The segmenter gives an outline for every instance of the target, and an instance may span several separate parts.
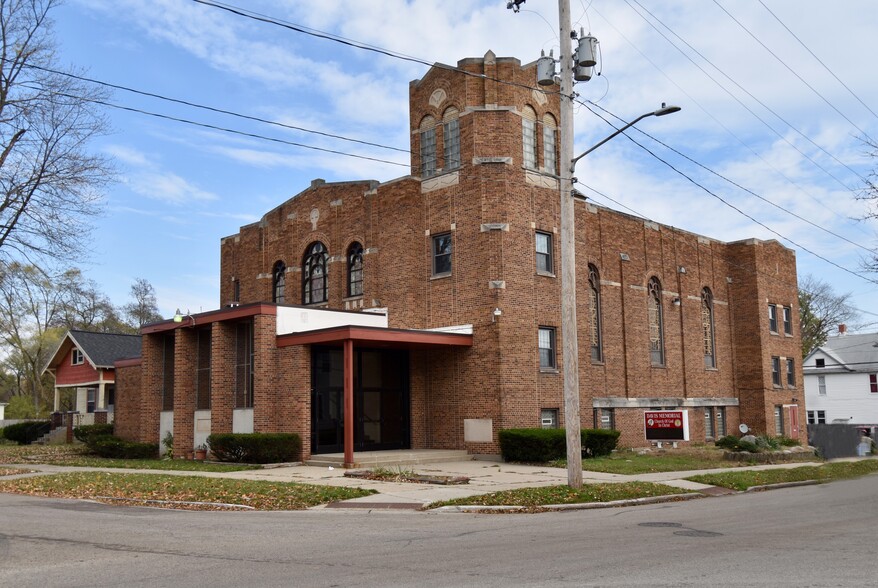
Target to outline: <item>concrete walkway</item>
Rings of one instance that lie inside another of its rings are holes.
[[[225,473],[107,468],[94,468],[29,464],[0,464],[0,468],[30,469],[38,473],[2,477],[5,479],[74,471],[101,471],[123,473],[161,474],[306,483],[311,484],[366,488],[376,490],[377,494],[338,503],[332,508],[414,508],[437,501],[484,494],[503,490],[567,484],[567,469],[502,463],[492,461],[466,460],[403,467],[402,471],[426,475],[464,477],[470,478],[468,484],[444,485],[403,482],[388,482],[346,477],[342,468],[305,465],[284,465],[264,469]],[[661,483],[678,488],[713,494],[711,486],[688,481],[683,478],[701,474],[729,471],[779,469],[822,464],[813,462],[795,462],[782,464],[735,467],[705,470],[628,475],[583,471],[583,483],[620,483],[638,481]]]

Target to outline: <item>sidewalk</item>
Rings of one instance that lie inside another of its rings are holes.
[[[376,490],[376,494],[335,504],[332,508],[416,508],[433,502],[506,490],[541,486],[562,485],[567,483],[567,469],[502,463],[490,461],[470,460],[418,465],[408,468],[420,474],[443,476],[464,476],[470,479],[469,484],[447,485],[377,481],[344,476],[344,469],[304,465],[293,465],[228,473],[76,467],[30,464],[0,464],[4,467],[34,470],[41,473],[56,473],[72,471],[101,471],[123,473],[159,474],[276,481],[363,488]],[[710,493],[711,486],[688,481],[683,478],[700,474],[730,471],[779,469],[821,464],[813,462],[796,462],[790,463],[713,469],[628,475],[583,471],[583,483],[619,483],[639,481],[660,483],[683,489]],[[9,476],[4,479],[33,476],[38,474]]]

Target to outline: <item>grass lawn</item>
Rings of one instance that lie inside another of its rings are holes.
[[[742,491],[754,486],[811,480],[826,481],[863,476],[878,471],[878,460],[866,460],[853,462],[837,462],[816,466],[805,466],[788,469],[764,470],[758,471],[746,470],[694,476],[686,479],[693,481]]]
[[[89,467],[124,468],[164,470],[222,472],[262,469],[258,466],[236,464],[225,464],[207,463],[189,460],[131,460],[103,458],[88,454],[84,446],[80,444],[68,445],[0,445],[0,463],[29,463],[55,465]]]
[[[31,473],[33,470],[22,469],[8,468],[0,468],[0,477],[27,473]]]
[[[645,482],[629,482],[631,483],[585,484],[579,491],[564,485],[526,488],[511,490],[432,503],[429,508],[453,505],[520,506],[538,509],[541,505],[586,503],[595,502],[609,502],[619,500],[689,493],[689,491],[665,485]]]
[[[258,510],[298,510],[331,502],[374,494],[372,490],[290,483],[152,474],[132,474],[101,472],[78,472],[43,476],[14,480],[0,480],[0,492],[67,498],[89,499],[112,504],[143,505],[192,510],[225,510],[229,508],[210,504],[191,504],[196,503],[216,503],[242,505]],[[161,503],[146,501],[177,501],[184,504]]]
[[[627,475],[648,473],[698,470],[745,466],[750,464],[723,460],[723,450],[715,448],[682,448],[680,449],[659,450],[641,454],[628,450],[620,450],[608,456],[583,460],[582,470]],[[549,464],[555,467],[566,467],[566,460],[558,460]]]

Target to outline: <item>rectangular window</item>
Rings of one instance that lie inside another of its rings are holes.
[[[559,410],[557,409],[541,409],[541,427],[544,429],[556,429],[560,426],[558,420]]]
[[[433,263],[433,276],[451,274],[452,262],[451,256],[452,250],[452,238],[450,233],[447,233],[439,235],[433,236],[432,241]]]
[[[818,394],[821,395],[826,395],[827,391],[826,386],[825,376],[818,376]]]
[[[795,372],[794,359],[788,358],[786,360],[786,382],[789,387],[795,387]]]
[[[718,438],[726,436],[725,411],[725,407],[716,407],[716,434]]]
[[[771,357],[771,368],[772,384],[775,386],[781,386],[780,367],[780,358],[775,356]]]
[[[823,358],[819,358],[815,359],[815,366],[818,368],[824,368],[825,366],[825,359]]]
[[[71,365],[80,365],[84,363],[84,358],[83,354],[81,350],[77,348],[73,348],[71,355]]]
[[[792,309],[788,306],[784,306],[782,310],[783,314],[782,313],[784,332],[787,335],[792,335]]]
[[[236,326],[235,396],[235,408],[253,408],[254,383],[254,367],[253,322],[239,322]]]
[[[528,169],[537,169],[537,158],[536,121],[524,117],[522,120],[523,128],[523,159],[524,167]]]
[[[878,374],[869,374],[870,392],[873,393],[878,393]]]
[[[769,328],[771,332],[776,333],[778,332],[777,309],[776,304],[769,304],[768,308]]]
[[[162,345],[162,352],[163,368],[162,381],[162,411],[172,411],[174,407],[175,357],[175,339],[173,334],[163,336]]]
[[[817,424],[825,424],[826,422],[825,411],[821,410],[817,410],[816,413]]]
[[[196,410],[209,410],[211,406],[211,328],[197,330],[197,337],[196,376]]]
[[[240,302],[240,280],[236,278],[233,281],[233,302]]]
[[[812,425],[812,424],[816,424],[815,415],[815,411],[809,410],[807,412],[806,410],[807,420],[807,424]]]
[[[111,411],[113,410],[115,403],[115,385],[107,385],[105,388],[105,393],[106,397],[105,401],[106,403],[106,407]]]
[[[96,404],[96,393],[98,391],[94,388],[88,388],[86,392],[87,396],[87,413],[94,413]]]
[[[706,407],[704,412],[705,422],[705,435],[706,439],[711,439],[715,438],[713,407]]]
[[[807,413],[807,422],[809,425],[818,424],[825,424],[826,422],[825,411],[818,411],[809,410]]]
[[[544,124],[543,133],[544,159],[544,166],[546,171],[553,174],[557,174],[556,141],[557,133],[556,129]]]
[[[784,435],[783,408],[782,406],[776,405],[774,408],[775,433],[778,437]]]
[[[553,265],[552,246],[552,234],[543,232],[536,232],[535,240],[536,242],[536,264],[538,272],[551,273],[554,271]]]
[[[431,128],[420,133],[421,177],[426,178],[435,175],[436,171],[436,139],[435,128]]]
[[[460,167],[460,147],[459,120],[455,118],[444,123],[443,128],[444,154],[444,170],[452,170]]]
[[[615,428],[613,408],[599,408],[595,410],[595,429],[612,430]]]
[[[539,366],[542,369],[556,369],[555,329],[550,327],[540,327],[538,332]]]

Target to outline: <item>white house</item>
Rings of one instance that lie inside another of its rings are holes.
[[[840,423],[873,427],[878,426],[878,333],[866,334],[842,334],[830,338],[827,342],[810,353],[803,362],[805,396],[808,424],[825,424]]]

